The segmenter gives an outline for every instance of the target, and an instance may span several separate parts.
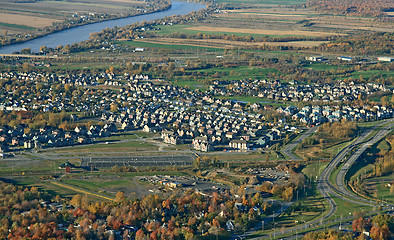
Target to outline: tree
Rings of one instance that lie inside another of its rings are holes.
[[[283,199],[286,201],[291,201],[293,198],[294,191],[293,187],[287,187],[282,194]]]
[[[118,104],[116,103],[112,103],[110,106],[110,110],[113,112],[117,112],[118,110]]]
[[[82,198],[83,197],[79,194],[75,195],[74,195],[70,202],[70,204],[76,208],[81,206]]]
[[[143,230],[141,229],[140,229],[136,232],[136,236],[135,239],[138,240],[144,240],[145,238],[145,234]]]
[[[47,52],[48,51],[47,46],[44,45],[40,47],[40,52]]]
[[[26,48],[22,49],[20,53],[23,54],[31,54],[31,48]]]
[[[120,191],[118,192],[117,192],[115,200],[117,202],[123,202],[125,200],[125,196],[124,192]]]

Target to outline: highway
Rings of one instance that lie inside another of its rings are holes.
[[[389,120],[390,124],[387,125],[383,127],[377,132],[375,136],[366,142],[364,143],[359,143],[360,147],[348,158],[341,168],[339,172],[336,177],[335,181],[337,186],[337,190],[342,194],[350,198],[355,199],[361,202],[368,203],[370,203],[370,201],[359,196],[354,193],[349,191],[346,187],[345,178],[347,173],[351,167],[367,148],[372,145],[376,143],[382,139],[388,134],[391,132],[392,127],[394,124],[392,120]],[[381,123],[380,126],[382,125]]]
[[[362,132],[356,140],[351,144],[343,149],[334,157],[323,171],[318,180],[317,189],[329,205],[329,212],[319,218],[299,226],[294,227],[279,231],[276,232],[277,235],[295,233],[302,230],[319,225],[321,226],[327,224],[326,220],[334,215],[337,209],[337,205],[330,195],[333,195],[346,201],[355,204],[366,205],[370,206],[371,205],[378,206],[378,202],[365,199],[348,190],[345,183],[345,177],[350,168],[366,149],[382,139],[391,132],[394,125],[394,119],[388,119]],[[300,159],[297,156],[293,157],[291,151],[304,139],[317,130],[315,129],[310,129],[294,141],[283,149],[282,152],[287,156],[294,160]],[[336,167],[343,162],[343,164],[335,180],[335,185],[329,181],[329,177]],[[371,133],[379,127],[381,127],[374,136],[369,139]],[[269,236],[264,236],[255,239],[264,239]],[[394,207],[391,203],[386,205],[390,207]],[[287,239],[294,239],[294,235],[293,237]]]
[[[332,216],[336,212],[332,210],[337,208],[335,203],[329,195],[329,193],[349,202],[364,205],[376,205],[376,202],[372,202],[357,195],[351,192],[346,188],[345,179],[346,174],[350,168],[366,149],[386,136],[390,132],[393,125],[393,119],[389,119],[365,131],[350,145],[346,147],[333,158],[320,176],[319,178],[317,187],[319,191],[329,203],[331,211],[322,218],[326,219]],[[334,170],[341,162],[344,162],[335,180],[335,185],[329,181],[329,177]],[[388,124],[377,132],[375,136],[368,140],[367,139],[372,132],[379,127],[384,126],[382,125]],[[348,159],[345,157],[349,154],[351,154]],[[353,149],[357,149],[352,154]]]

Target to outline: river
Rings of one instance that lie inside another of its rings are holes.
[[[38,52],[41,46],[46,46],[53,49],[55,46],[71,44],[87,40],[89,39],[89,34],[93,32],[99,32],[106,28],[112,28],[116,26],[120,27],[128,25],[136,22],[157,20],[166,17],[176,15],[184,15],[193,11],[197,11],[205,7],[205,5],[194,3],[186,2],[172,1],[172,5],[170,9],[158,12],[147,14],[124,18],[106,21],[79,26],[54,33],[35,39],[22,43],[0,47],[0,54],[10,54],[14,52],[19,51],[25,48],[31,48],[32,52]]]

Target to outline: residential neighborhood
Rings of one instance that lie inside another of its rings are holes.
[[[27,114],[31,111],[45,112],[50,110],[65,111],[84,111],[89,113],[87,117],[99,116],[103,125],[77,126],[72,132],[54,127],[46,126],[25,133],[25,129],[30,127],[24,125],[2,126],[2,150],[6,151],[11,147],[37,148],[42,147],[57,147],[93,143],[95,138],[109,137],[113,132],[139,130],[160,134],[162,141],[171,145],[188,144],[193,149],[204,152],[215,151],[244,151],[269,147],[277,143],[292,134],[297,134],[307,126],[339,121],[371,121],[393,117],[393,109],[384,105],[347,105],[346,102],[356,99],[360,96],[373,94],[377,92],[385,93],[393,91],[383,85],[375,83],[367,84],[347,84],[343,82],[339,85],[292,85],[283,84],[277,81],[255,80],[246,80],[224,83],[234,86],[230,88],[219,87],[225,82],[214,82],[210,91],[202,93],[171,85],[161,80],[152,80],[146,75],[116,75],[110,72],[93,75],[83,74],[58,75],[45,73],[29,73],[1,72],[0,80],[7,81],[14,79],[33,85],[38,94],[31,98],[22,85],[17,85],[7,91],[1,96],[3,100],[0,110],[7,111],[23,111]],[[285,101],[289,103],[287,107],[274,108],[271,104],[251,103],[220,98],[218,96],[230,96],[234,94],[241,95],[250,95]],[[315,100],[315,105],[305,104],[300,108],[291,103]],[[39,79],[46,79],[47,84],[55,87],[48,88],[35,82]],[[77,115],[70,115],[69,122],[78,122]],[[104,90],[96,89],[100,85],[116,87]],[[78,96],[83,93],[84,99]]]

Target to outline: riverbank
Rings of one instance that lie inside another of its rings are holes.
[[[176,15],[185,15],[193,11],[197,11],[206,7],[205,5],[196,3],[173,1],[171,7],[167,10],[124,18],[100,22],[85,25],[67,29],[22,43],[9,45],[8,46],[0,47],[0,54],[9,54],[19,52],[23,49],[29,49],[33,52],[39,52],[41,47],[45,46],[49,48],[56,48],[60,46],[72,45],[72,44],[81,42],[89,39],[91,33],[96,32],[100,32],[105,29],[111,29],[115,27],[123,27],[137,22],[148,21],[152,21]]]
[[[171,8],[172,4],[171,2],[168,2],[163,5],[159,5],[146,9],[139,9],[128,14],[109,14],[103,13],[104,17],[103,16],[94,18],[82,16],[83,20],[78,19],[79,15],[74,15],[69,19],[59,22],[57,22],[51,26],[47,26],[42,28],[36,29],[34,33],[25,34],[17,33],[7,36],[0,36],[0,48],[16,44],[20,44],[26,42],[39,38],[47,36],[51,34],[86,25],[115,20],[150,14],[167,10]],[[3,31],[8,32],[7,29]]]

